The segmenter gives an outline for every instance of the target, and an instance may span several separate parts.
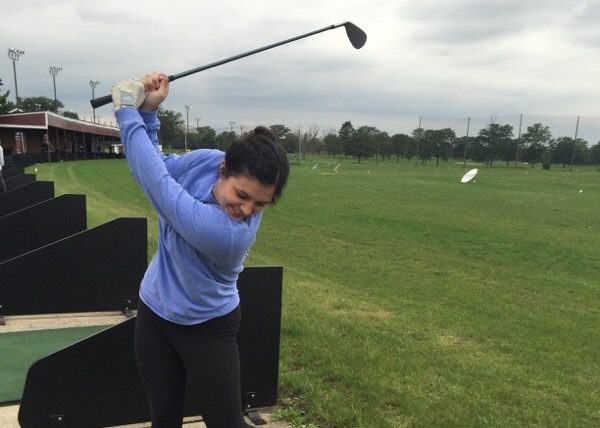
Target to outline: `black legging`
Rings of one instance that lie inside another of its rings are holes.
[[[249,426],[244,421],[241,405],[240,366],[237,338],[241,317],[241,312],[239,307],[227,315],[197,325],[187,326],[176,324],[162,319],[141,301],[137,316],[135,334],[135,348],[138,367],[149,401],[153,428],[181,428],[185,402],[186,381],[197,386],[199,404],[204,422],[208,428],[245,428]]]

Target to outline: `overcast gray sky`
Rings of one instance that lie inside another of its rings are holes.
[[[337,129],[348,119],[356,126],[371,125],[392,134],[417,128],[419,115],[424,117],[424,128],[433,127],[434,118],[497,117],[525,115],[561,116],[574,127],[573,117],[600,118],[600,1],[494,0],[410,1],[406,0],[212,1],[62,1],[4,0],[0,5],[0,38],[5,58],[0,60],[0,76],[14,97],[13,69],[7,54],[8,48],[22,48],[26,53],[17,63],[19,96],[53,96],[52,79],[48,71],[50,65],[63,67],[57,78],[57,94],[67,109],[91,116],[89,80],[100,80],[96,95],[108,94],[112,83],[150,71],[179,72],[349,19],[368,34],[367,44],[358,51],[350,45],[342,28],[327,32],[173,82],[165,107],[185,114],[185,104],[191,104],[190,125],[209,125],[219,130],[227,129],[229,120],[247,126],[282,123],[290,127],[319,125],[322,130]],[[113,117],[110,106],[97,109],[98,116]],[[464,127],[464,121],[456,119],[457,127]]]

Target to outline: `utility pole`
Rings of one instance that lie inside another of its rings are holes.
[[[464,149],[463,158],[463,169],[467,168],[466,167],[467,148],[469,135],[470,127],[470,117],[468,117],[467,122],[466,133]]]
[[[574,137],[572,154],[571,161],[571,165],[570,169],[572,172],[573,168],[575,156],[575,153],[576,145],[578,137],[578,132],[580,120],[580,116],[577,117],[576,126],[575,135]]]
[[[192,106],[187,104],[185,105],[186,113],[186,127],[184,137],[184,147],[186,153],[188,151],[187,144],[187,138],[189,127],[189,110],[190,110]]]
[[[416,147],[416,158],[415,165],[419,164],[418,163],[419,155],[419,148],[421,136],[422,132],[421,134],[422,117],[420,115],[419,117],[419,121],[418,125],[419,135],[417,136]]]
[[[521,142],[522,122],[523,116],[522,112],[520,115],[519,126],[518,134],[516,151],[515,160],[515,167],[518,167],[519,155],[519,150]]]

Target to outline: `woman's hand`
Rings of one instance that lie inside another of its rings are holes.
[[[146,93],[145,101],[138,107],[143,111],[149,112],[157,110],[161,103],[167,98],[169,91],[169,83],[168,76],[163,73],[155,73],[157,72],[144,75],[140,80],[144,86]]]

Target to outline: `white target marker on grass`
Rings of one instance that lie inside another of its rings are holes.
[[[470,170],[460,179],[461,183],[466,183],[472,180],[476,175],[479,169],[475,168]]]

